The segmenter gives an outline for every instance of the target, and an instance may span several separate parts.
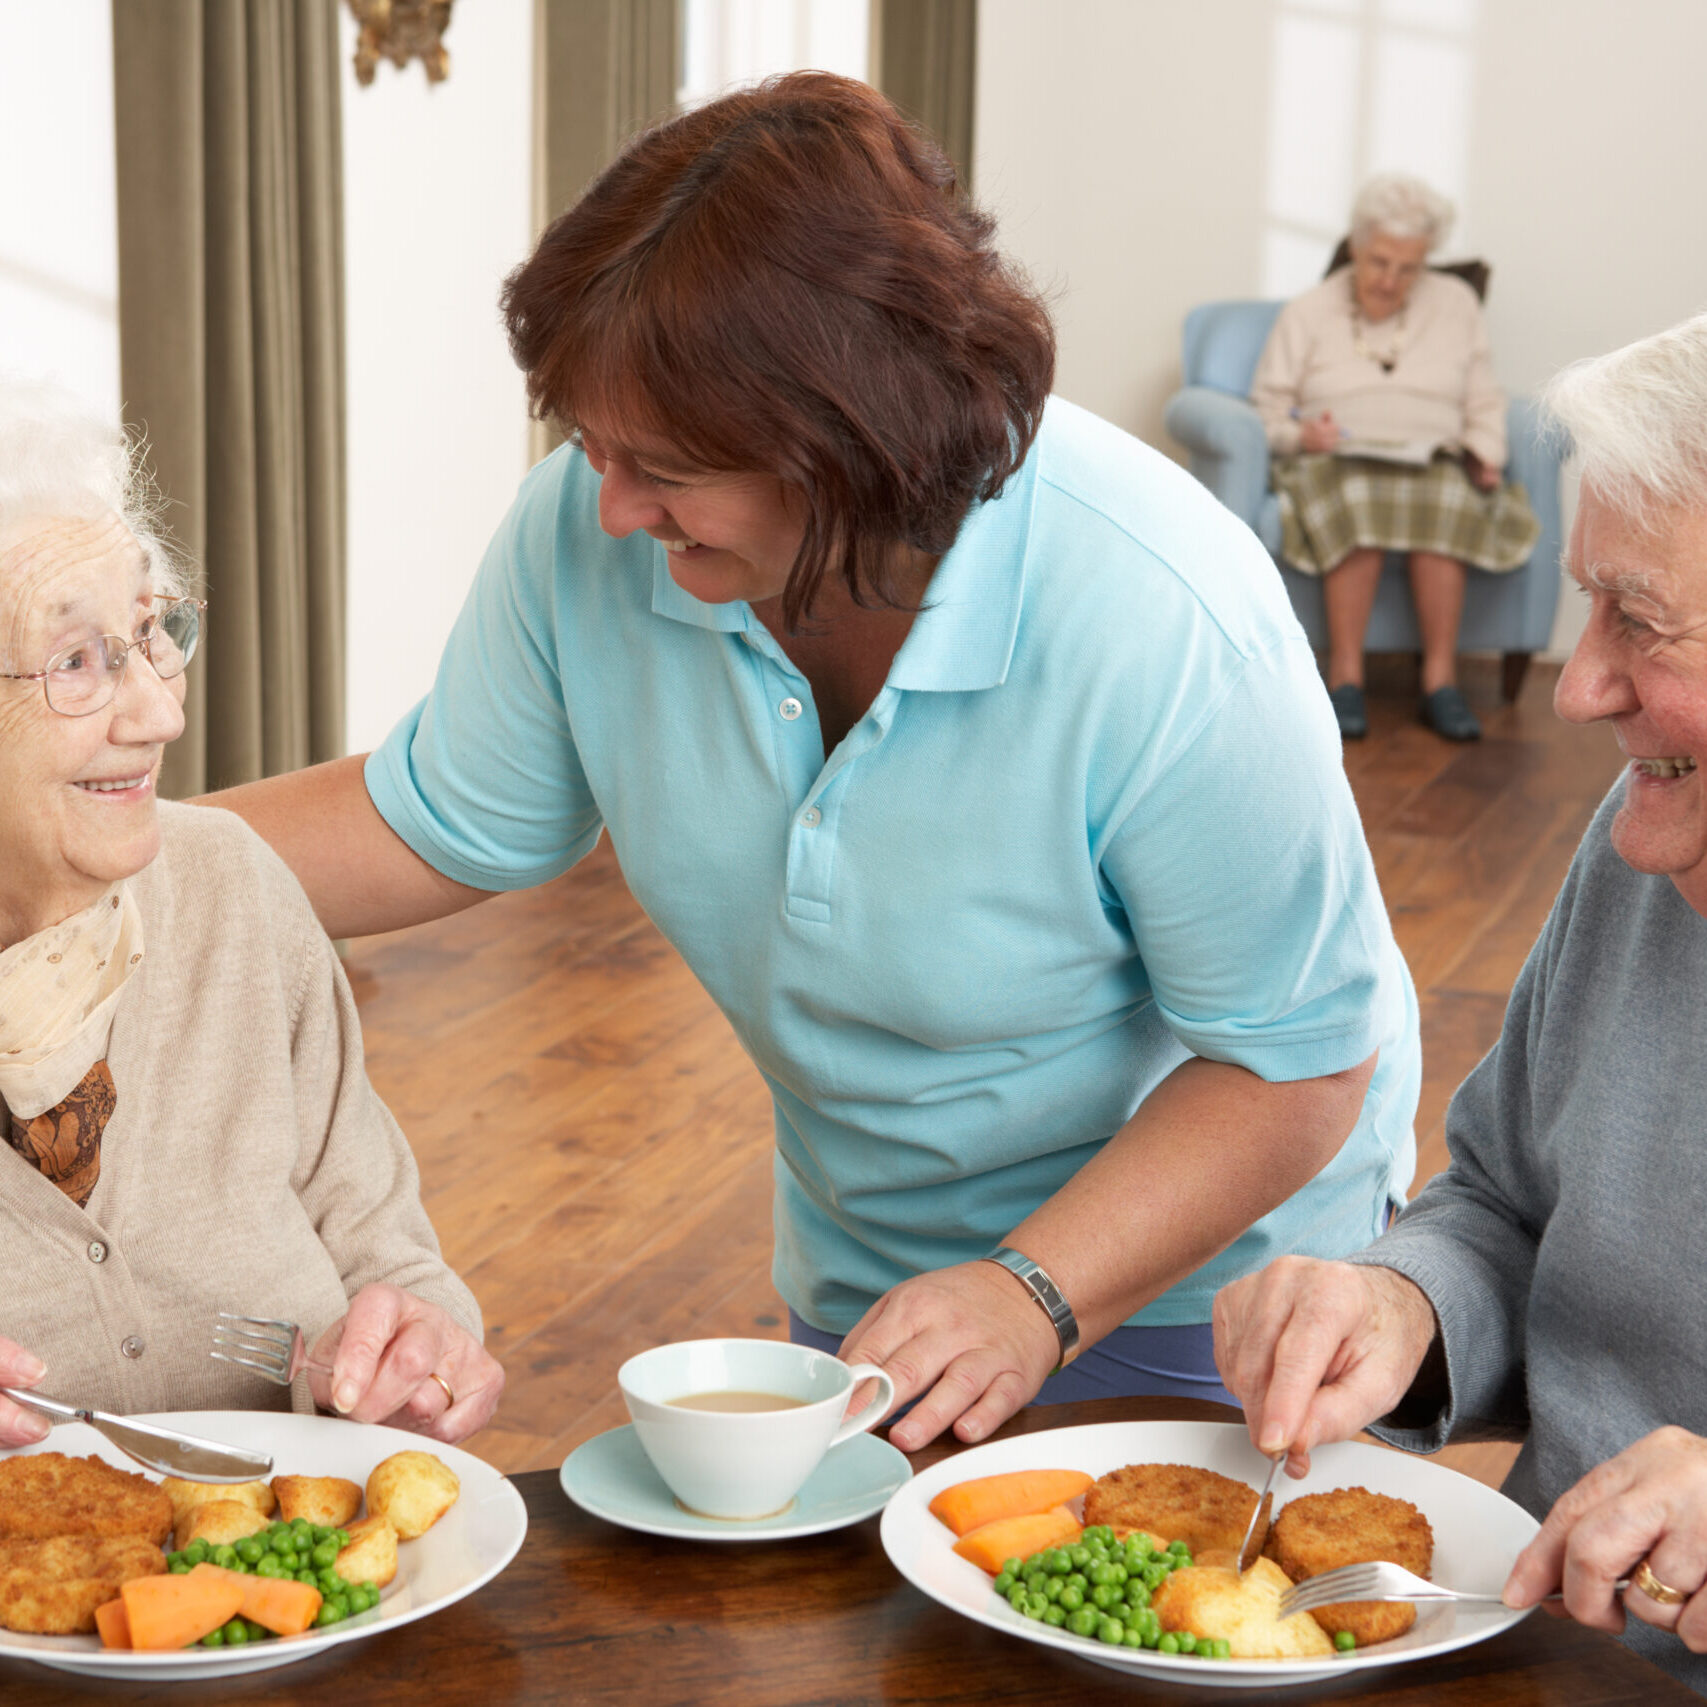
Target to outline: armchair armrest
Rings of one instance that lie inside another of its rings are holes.
[[[1533,642],[1537,651],[1547,645],[1561,583],[1560,567],[1563,549],[1560,491],[1562,462],[1570,451],[1560,434],[1546,423],[1537,403],[1531,398],[1516,398],[1509,404],[1507,479],[1523,484],[1542,529],[1527,570],[1523,572],[1526,631],[1537,637]]]
[[[1269,484],[1269,454],[1265,430],[1256,409],[1246,400],[1206,386],[1187,386],[1170,398],[1164,413],[1165,428],[1188,450],[1190,470],[1223,504],[1254,528]]]

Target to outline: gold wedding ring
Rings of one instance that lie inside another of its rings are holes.
[[[436,1372],[431,1372],[428,1378],[437,1384],[444,1394],[447,1401],[447,1410],[454,1407],[456,1400],[453,1390],[443,1376]]]
[[[1689,1595],[1660,1581],[1653,1573],[1645,1557],[1637,1566],[1630,1585],[1658,1604],[1667,1605],[1677,1605],[1687,1601]]]

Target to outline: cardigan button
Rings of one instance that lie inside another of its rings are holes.
[[[121,1343],[120,1349],[125,1356],[131,1359],[138,1359],[143,1355],[145,1348],[144,1343],[140,1337],[132,1335],[125,1338]]]
[[[791,721],[798,719],[802,714],[804,708],[800,700],[791,696],[781,701],[778,707],[779,714],[784,720]]]
[[[106,1259],[108,1254],[108,1247],[102,1242],[97,1240],[90,1243],[87,1250],[87,1254],[90,1261],[97,1264],[103,1263]]]

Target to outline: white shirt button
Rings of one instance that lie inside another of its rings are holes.
[[[780,716],[785,720],[792,721],[798,719],[802,714],[804,708],[801,701],[791,696],[780,702],[778,709]]]
[[[97,1264],[104,1263],[108,1254],[108,1250],[105,1244],[97,1240],[90,1243],[87,1249],[87,1254],[90,1261]]]
[[[808,807],[799,815],[799,823],[808,828],[816,827],[821,821],[821,811],[815,807]]]
[[[120,1347],[121,1351],[127,1358],[138,1359],[142,1356],[145,1348],[144,1343],[140,1337],[133,1335],[123,1340]]]

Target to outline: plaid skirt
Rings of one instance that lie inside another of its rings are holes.
[[[1478,490],[1456,458],[1440,453],[1425,467],[1413,468],[1367,459],[1317,453],[1274,459],[1272,473],[1282,519],[1282,555],[1288,566],[1319,576],[1359,548],[1432,552],[1493,572],[1510,571],[1528,560],[1541,530],[1522,485],[1504,481],[1490,493]]]

